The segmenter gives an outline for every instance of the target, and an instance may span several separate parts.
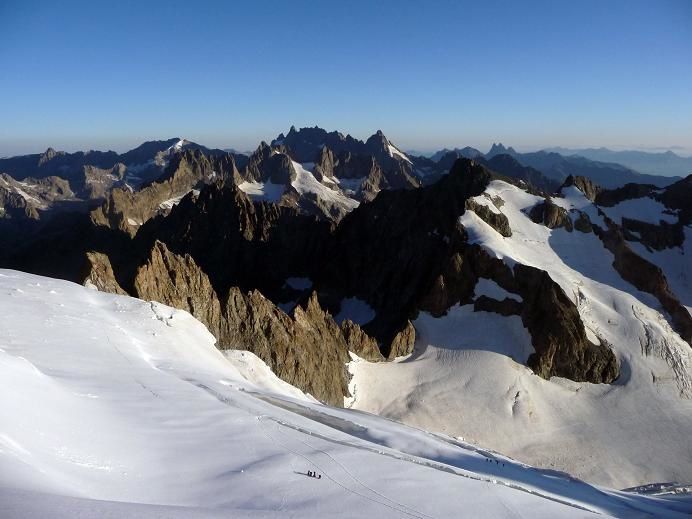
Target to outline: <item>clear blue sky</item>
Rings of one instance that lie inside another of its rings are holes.
[[[50,146],[62,149],[127,149],[147,139],[181,136],[212,146],[249,149],[291,127],[318,125],[364,138],[379,128],[405,149],[429,150],[445,146],[473,145],[485,150],[494,140],[526,150],[555,145],[575,146],[692,147],[692,1],[552,1],[538,2],[272,1],[60,1],[0,0],[0,156],[40,151]]]

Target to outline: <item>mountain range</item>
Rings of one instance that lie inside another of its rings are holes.
[[[565,480],[621,488],[681,492],[692,479],[689,457],[692,410],[692,177],[651,179],[622,166],[546,152],[523,154],[497,143],[486,155],[469,149],[443,150],[434,158],[407,155],[379,130],[365,141],[319,128],[292,129],[246,155],[211,149],[182,139],[149,142],[125,154],[54,152],[0,160],[0,269],[7,304],[2,325],[13,327],[14,301],[31,329],[67,328],[86,309],[80,337],[63,341],[71,356],[61,361],[38,341],[8,341],[12,360],[4,375],[38,372],[36,397],[46,398],[55,383],[67,394],[95,394],[94,412],[113,397],[113,428],[130,410],[128,391],[145,394],[142,405],[168,420],[175,431],[216,429],[188,423],[185,415],[167,410],[178,397],[218,417],[225,406],[248,411],[259,422],[253,430],[301,457],[312,433],[322,434],[327,442],[365,442],[376,451],[395,445],[400,458],[416,452],[455,471],[466,455],[457,449],[446,454],[438,439],[486,452],[497,451]],[[419,518],[425,504],[386,497],[343,459],[357,454],[323,447],[318,459],[304,456],[344,487]],[[562,487],[555,498],[623,518],[632,511],[620,502],[581,500]],[[640,513],[687,513],[661,501],[624,497]],[[98,349],[89,350],[88,313],[103,321],[107,340],[93,332]],[[383,420],[354,412],[364,411],[423,430],[427,443],[401,425],[392,433]],[[493,462],[481,458],[463,466],[474,478]],[[96,498],[136,500],[135,488],[125,485],[121,493]],[[55,452],[49,438],[34,437],[35,452]],[[89,415],[71,396],[56,400],[58,405]],[[14,271],[71,281],[108,294],[90,294],[83,288]],[[163,456],[170,456],[183,437],[173,432]],[[66,470],[56,455],[43,453],[54,471]],[[66,295],[67,309],[50,302],[51,291]],[[224,355],[249,376],[226,372]],[[112,381],[99,382],[99,371],[113,364]],[[109,439],[92,456],[113,456]],[[279,400],[255,384],[268,380]],[[196,476],[209,483],[212,463]],[[135,429],[124,425],[131,442],[137,443]],[[221,476],[224,485],[243,476]],[[249,436],[242,450],[257,448]],[[17,338],[32,331],[11,328]],[[172,494],[161,491],[162,502],[170,503]],[[287,422],[299,433],[281,432]],[[33,460],[22,471],[42,467]],[[141,468],[150,482],[156,472]],[[0,463],[16,463],[0,453]],[[261,449],[269,459],[279,453]]]
[[[549,152],[555,152],[565,156],[580,156],[590,160],[618,163],[642,173],[657,175],[676,176],[688,176],[692,171],[692,156],[681,156],[670,150],[663,152],[650,152],[631,150],[614,151],[607,148],[590,148],[574,149],[557,147],[545,150]]]

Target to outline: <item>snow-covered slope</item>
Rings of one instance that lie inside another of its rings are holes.
[[[431,434],[360,412],[327,408],[276,379],[255,357],[237,352],[226,357],[215,349],[212,335],[188,314],[156,303],[100,293],[74,284],[5,270],[0,272],[0,498],[2,517],[346,517],[363,516],[428,518],[461,517],[592,517],[592,511],[619,517],[662,515],[683,517],[690,509],[686,501],[646,497],[596,488],[559,473],[539,471],[447,436]],[[307,471],[317,471],[322,478],[307,477]]]
[[[273,202],[277,202],[281,200],[283,194],[291,187],[301,196],[305,196],[313,198],[328,206],[332,206],[346,213],[351,211],[359,205],[358,201],[346,195],[339,187],[338,179],[333,180],[325,176],[322,183],[317,179],[311,170],[315,163],[300,163],[292,161],[292,165],[296,177],[288,185],[276,184],[269,181],[265,182],[247,181],[238,184],[239,189],[243,191],[252,199]]]
[[[523,363],[532,350],[530,337],[518,316],[503,317],[499,314],[473,311],[473,305],[452,308],[446,316],[436,319],[424,313],[413,323],[418,333],[413,356],[397,363],[370,363],[360,360],[351,364],[352,407],[386,416],[419,427],[465,438],[484,446],[494,448],[530,464],[562,469],[589,481],[621,488],[657,481],[692,482],[692,350],[669,325],[656,299],[625,282],[612,266],[613,258],[595,234],[549,228],[531,221],[527,211],[543,200],[503,181],[493,181],[476,202],[487,205],[492,200],[502,200],[493,210],[507,215],[513,235],[506,239],[469,210],[460,219],[471,240],[511,265],[517,262],[545,269],[575,303],[591,340],[601,339],[613,348],[621,367],[620,377],[613,385],[580,383],[554,377],[549,382],[533,374]],[[596,207],[574,186],[553,202],[567,209],[578,209],[588,214],[594,224],[604,225]],[[498,290],[481,280],[476,289],[476,296]]]
[[[292,164],[296,174],[296,178],[291,183],[292,186],[301,196],[309,193],[326,202],[342,208],[346,211],[350,211],[359,205],[357,201],[344,195],[341,191],[331,189],[318,181],[313,174],[302,164],[293,161]]]

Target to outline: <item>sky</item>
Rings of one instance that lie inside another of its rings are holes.
[[[98,149],[125,151],[146,140],[182,137],[213,147],[248,150],[290,128],[316,125],[364,139],[379,129],[404,150],[430,151],[444,147],[472,145],[484,151],[494,142],[502,142],[523,151],[553,146],[606,146],[618,149],[669,149],[692,155],[692,1],[530,1],[526,2],[460,1],[198,1],[62,1],[0,0],[0,156],[44,151],[48,146],[68,151]]]

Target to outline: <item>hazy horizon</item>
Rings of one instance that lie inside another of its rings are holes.
[[[435,147],[428,147],[418,146],[414,144],[410,146],[405,145],[384,128],[377,128],[366,134],[358,135],[343,129],[335,129],[345,135],[348,134],[357,139],[364,141],[378,130],[382,130],[389,139],[406,152],[414,152],[426,155],[432,154],[443,149],[449,149],[469,147],[475,148],[484,153],[488,152],[493,144],[501,144],[522,153],[559,148],[570,150],[606,148],[612,151],[640,151],[650,153],[663,153],[670,151],[681,157],[692,157],[692,148],[686,149],[681,146],[657,147],[617,145],[605,146],[599,144],[585,145],[568,145],[562,144],[538,146],[522,145],[498,140],[481,143],[462,142],[441,144]],[[154,136],[143,136],[139,138],[115,139],[113,143],[121,143],[117,145],[106,145],[98,147],[81,146],[77,143],[70,146],[62,146],[49,142],[42,146],[28,146],[17,153],[6,153],[0,147],[0,157],[8,157],[43,153],[49,148],[70,153],[93,151],[114,151],[118,153],[123,153],[131,150],[145,142],[158,140],[163,141],[175,138],[182,138],[210,148],[219,149],[232,149],[240,153],[253,152],[262,141],[269,143],[281,133],[287,133],[290,126],[271,135],[259,136],[253,145],[245,147],[231,143],[218,137],[211,137],[207,139],[197,138],[186,134]],[[334,131],[334,128],[322,128],[329,132]]]
[[[249,150],[295,125],[338,129],[363,139],[380,128],[401,148],[425,151],[469,145],[485,151],[496,141],[523,151],[560,146],[569,148],[668,149],[684,155],[692,154],[692,70],[685,65],[692,54],[692,4],[683,1],[643,2],[583,2],[576,5],[537,1],[520,4],[432,1],[424,6],[403,2],[350,2],[345,6],[310,2],[233,4],[213,1],[193,8],[181,1],[103,4],[84,1],[51,2],[10,0],[0,5],[0,27],[5,38],[0,52],[2,104],[0,108],[0,157],[42,152],[49,147],[70,151],[107,148],[122,152],[146,140],[182,136],[208,146]]]

